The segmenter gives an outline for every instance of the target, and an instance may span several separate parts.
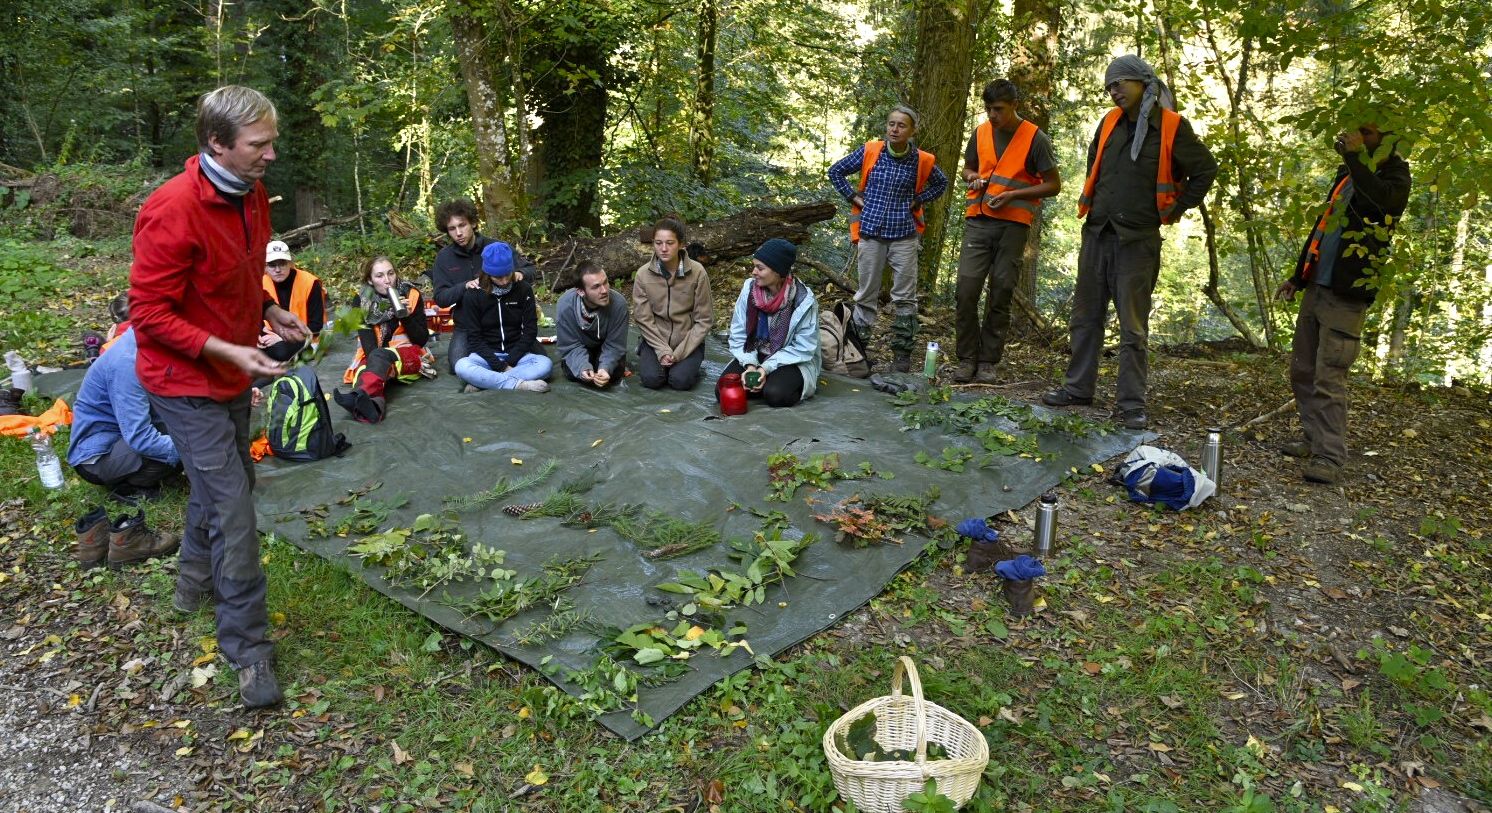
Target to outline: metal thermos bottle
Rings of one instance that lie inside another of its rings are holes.
[[[1056,496],[1052,494],[1044,494],[1039,499],[1037,510],[1034,544],[1036,558],[1044,558],[1050,554],[1054,543],[1058,509],[1058,502]]]
[[[1221,438],[1222,429],[1218,426],[1207,429],[1207,436],[1202,452],[1202,468],[1205,474],[1216,484],[1220,487],[1220,479],[1222,459]]]
[[[396,288],[394,286],[390,286],[387,294],[394,309],[396,318],[403,319],[409,315],[409,311],[406,303],[399,298]]]

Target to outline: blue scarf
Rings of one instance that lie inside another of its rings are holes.
[[[217,190],[225,194],[237,197],[243,197],[251,191],[254,185],[254,181],[244,181],[217,163],[206,150],[199,153],[200,159],[199,165],[204,174]]]

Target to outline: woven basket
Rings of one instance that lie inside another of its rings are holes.
[[[896,664],[892,681],[892,694],[866,701],[832,722],[821,740],[836,788],[842,797],[851,800],[862,813],[900,813],[904,798],[921,791],[927,779],[935,779],[938,791],[960,807],[974,795],[989,759],[988,745],[982,733],[972,724],[947,709],[925,700],[916,666],[908,656],[901,656]],[[870,762],[850,759],[841,752],[835,742],[840,733],[868,714],[876,714],[875,740],[886,750],[914,750],[915,761]],[[929,740],[944,746],[949,758],[929,760],[926,755]],[[911,698],[902,695],[902,674],[907,674],[912,693]]]

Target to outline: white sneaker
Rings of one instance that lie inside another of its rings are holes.
[[[516,389],[524,391],[529,391],[543,393],[549,391],[550,387],[546,381],[540,380],[523,380],[518,383]]]

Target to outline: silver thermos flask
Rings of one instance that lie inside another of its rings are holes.
[[[1043,559],[1050,554],[1054,543],[1057,520],[1058,504],[1056,496],[1052,494],[1043,494],[1038,501],[1034,542],[1035,554],[1038,559]]]
[[[387,295],[394,309],[396,318],[401,320],[407,317],[410,313],[406,302],[401,300],[395,287],[390,285]]]
[[[1221,441],[1222,427],[1212,427],[1207,430],[1206,440],[1202,452],[1202,468],[1205,474],[1220,488],[1221,484],[1220,478],[1222,461]]]

